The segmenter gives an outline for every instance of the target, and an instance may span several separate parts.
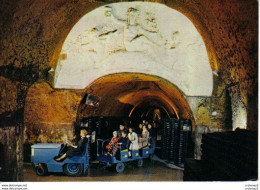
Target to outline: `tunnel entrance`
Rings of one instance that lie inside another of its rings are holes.
[[[158,141],[164,138],[163,127],[165,120],[186,119],[195,124],[191,110],[184,96],[211,96],[213,89],[213,76],[212,69],[217,70],[213,62],[209,62],[210,58],[202,37],[191,21],[183,14],[162,4],[146,2],[120,2],[99,7],[82,17],[73,27],[66,38],[61,49],[57,64],[54,68],[53,85],[55,89],[70,89],[85,90],[82,100],[88,95],[93,95],[101,99],[98,106],[88,104],[84,101],[79,105],[76,122],[80,127],[87,119],[89,123],[95,123],[95,127],[100,125],[103,130],[96,130],[97,134],[104,138],[111,137],[113,130],[118,130],[119,124],[123,122],[126,126],[136,128],[144,119],[157,126]],[[175,18],[170,22],[166,22],[169,18]]]
[[[79,106],[77,116],[77,120],[88,117],[104,116],[127,117],[135,117],[138,115],[143,118],[151,115],[151,111],[158,109],[166,116],[169,118],[181,118],[192,119],[192,112],[182,92],[176,86],[165,79],[158,76],[139,73],[117,73],[104,76],[96,80],[87,87],[86,88],[83,97],[87,94],[91,94],[100,98],[99,106],[94,106],[86,104],[83,101]]]
[[[156,154],[162,158],[168,160],[171,158],[162,154],[165,148],[169,149],[170,139],[171,138],[181,139],[179,136],[172,137],[170,136],[171,131],[176,130],[180,131],[181,123],[185,119],[190,128],[188,136],[190,141],[193,118],[191,110],[181,91],[168,81],[157,76],[150,75],[139,73],[117,73],[99,78],[86,88],[84,95],[78,109],[77,118],[78,130],[87,127],[90,133],[94,132],[96,138],[108,139],[112,137],[112,132],[119,129],[119,125],[121,124],[125,125],[127,129],[131,126],[137,133],[138,129],[138,125],[145,120],[155,128],[157,132],[156,139],[157,139]],[[86,103],[86,96],[91,94],[98,98],[99,100],[98,104]],[[173,121],[178,122],[178,129],[173,129],[174,125],[170,127],[170,131],[166,132],[168,123],[172,123]],[[91,151],[92,159],[95,159],[96,149],[94,144]],[[175,140],[174,143],[180,143]],[[169,139],[166,143],[165,139]]]

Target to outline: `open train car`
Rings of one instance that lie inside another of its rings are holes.
[[[103,166],[108,167],[115,166],[115,170],[119,173],[123,172],[125,167],[124,163],[129,162],[135,162],[138,167],[142,167],[143,165],[143,159],[151,157],[154,153],[155,147],[155,142],[151,142],[152,140],[150,137],[150,144],[138,150],[132,150],[126,149],[122,150],[120,145],[120,147],[118,153],[113,156],[107,155],[106,155],[104,149],[105,143],[109,141],[110,140],[106,140],[98,139],[97,142],[97,158],[100,164],[105,165]]]

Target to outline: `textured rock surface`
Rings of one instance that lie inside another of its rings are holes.
[[[72,140],[74,135],[74,127],[76,120],[77,110],[80,102],[82,98],[82,92],[78,91],[56,90],[52,89],[47,83],[41,82],[42,83],[37,83],[30,88],[27,95],[25,109],[24,114],[25,136],[25,143],[48,142],[63,142],[62,138]]]
[[[51,68],[55,69],[64,41],[72,28],[82,16],[98,7],[105,5],[105,2],[97,1],[73,0],[69,1],[65,0],[41,0],[37,1],[27,0],[20,1],[12,0],[2,0],[0,8],[0,76],[1,93],[0,106],[1,119],[0,142],[5,148],[0,156],[5,163],[4,168],[5,173],[0,173],[0,179],[11,180],[22,180],[22,153],[23,133],[19,133],[24,116],[24,109],[27,90],[34,83],[39,80],[47,81],[53,84],[54,73]],[[224,88],[229,88],[234,115],[238,115],[237,119],[247,117],[247,128],[257,130],[258,126],[257,112],[258,106],[258,39],[258,2],[254,0],[232,0],[228,1],[218,0],[170,0],[168,1],[157,1],[181,12],[190,19],[203,38],[209,58],[212,70],[216,70],[218,76],[214,75],[213,96],[219,96]],[[198,111],[194,102],[195,109],[191,108],[200,114],[205,119],[202,123],[209,124],[211,118],[221,116],[214,114],[227,112],[216,103],[208,101]],[[35,109],[35,118],[41,118],[37,121],[42,124],[43,117],[38,114],[39,109]],[[235,112],[241,108],[248,114],[241,117]],[[34,100],[49,100],[38,95]],[[222,127],[223,121],[220,117],[214,122],[219,122]],[[45,130],[50,124],[40,126]],[[57,99],[65,96],[58,93]],[[52,106],[42,103],[51,109]],[[215,108],[221,109],[219,113]],[[232,85],[238,87],[233,89]],[[15,136],[18,131],[19,135]]]
[[[83,89],[98,78],[108,74],[124,72],[146,73],[159,76],[168,80],[174,84],[186,94],[191,96],[200,95],[210,96],[213,88],[213,80],[212,73],[205,45],[202,38],[194,26],[189,19],[179,12],[164,5],[160,4],[145,2],[130,2],[128,3],[116,3],[107,5],[96,9],[82,17],[72,29],[64,42],[55,72],[55,88],[62,88]]]
[[[17,91],[16,86],[17,84],[6,78],[2,77],[0,77],[0,84],[1,88],[0,95],[0,103],[1,107],[0,110],[0,114],[2,114],[9,111],[10,112],[16,110]]]

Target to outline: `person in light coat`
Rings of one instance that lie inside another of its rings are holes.
[[[146,146],[150,143],[148,142],[149,136],[149,132],[146,127],[145,124],[143,127],[142,136],[143,137],[139,138],[139,148],[141,148]]]
[[[139,148],[138,141],[138,137],[136,133],[132,131],[134,130],[131,128],[129,128],[129,131],[128,138],[130,142],[129,150],[138,150]]]

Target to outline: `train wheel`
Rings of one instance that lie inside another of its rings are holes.
[[[46,166],[42,164],[39,164],[39,165],[35,167],[36,174],[40,176],[45,176],[48,172],[48,170]]]
[[[124,171],[125,166],[124,163],[117,163],[115,168],[116,172],[120,173]]]
[[[137,167],[142,167],[143,165],[143,159],[139,159],[137,162]]]
[[[80,176],[83,172],[83,166],[82,164],[74,163],[69,163],[65,165],[64,168],[64,173],[68,175],[69,176],[76,177]]]

